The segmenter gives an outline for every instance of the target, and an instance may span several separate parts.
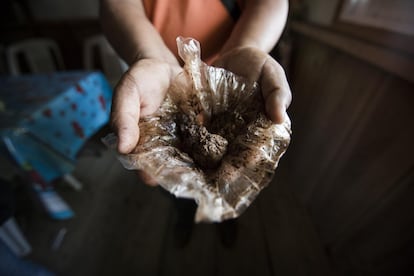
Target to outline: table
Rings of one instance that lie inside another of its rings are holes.
[[[21,167],[27,170],[32,169],[46,182],[50,182],[74,170],[74,163],[76,155],[87,139],[108,122],[110,111],[112,89],[102,73],[86,71],[66,71],[46,74],[35,74],[16,76],[0,76],[0,133],[3,144],[8,152]]]

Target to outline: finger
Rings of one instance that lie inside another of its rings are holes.
[[[118,148],[119,153],[124,154],[130,153],[135,147],[138,142],[139,136],[139,131],[138,124],[140,112],[140,99],[137,86],[133,78],[127,73],[126,73],[120,81],[115,90],[112,107],[111,120],[112,125],[119,139]]]
[[[140,178],[146,185],[155,187],[156,186],[158,185],[157,181],[146,173],[144,171],[138,170],[137,173]]]
[[[287,117],[286,109],[289,107],[291,100],[291,93],[289,85],[286,78],[285,73],[283,69],[274,59],[269,57],[264,64],[262,70],[261,80],[261,84],[263,96],[265,100],[265,106],[267,115],[273,122],[278,124],[284,122]]]
[[[269,94],[265,100],[265,108],[267,116],[275,123],[277,124],[281,124],[282,123],[287,119],[286,106],[283,99],[281,99],[279,91],[273,91],[273,92]]]

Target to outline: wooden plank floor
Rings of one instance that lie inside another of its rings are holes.
[[[329,265],[312,224],[305,210],[299,205],[283,184],[283,172],[277,174],[276,181],[263,191],[252,205],[237,221],[237,237],[232,247],[223,246],[218,224],[199,224],[194,226],[190,241],[185,247],[177,247],[175,237],[175,223],[178,215],[174,202],[174,198],[159,188],[151,188],[140,183],[134,172],[125,170],[119,163],[111,152],[101,148],[99,156],[84,153],[80,158],[74,174],[86,185],[81,192],[77,192],[63,185],[58,185],[58,191],[75,210],[76,218],[61,222],[53,221],[37,209],[33,210],[30,218],[23,228],[34,250],[29,258],[47,266],[60,275],[215,275],[262,275],[332,275],[329,269]],[[61,247],[54,252],[51,248],[51,244],[57,233],[62,228],[66,229],[67,233]]]

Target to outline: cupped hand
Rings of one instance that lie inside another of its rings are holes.
[[[157,110],[164,99],[167,90],[174,77],[183,69],[177,64],[172,64],[156,59],[141,59],[130,67],[130,69],[124,74],[115,88],[112,105],[111,116],[111,124],[119,139],[118,148],[119,153],[124,154],[130,153],[137,145],[139,138],[139,128],[138,126],[139,118],[151,114]]]
[[[267,115],[274,123],[283,123],[287,117],[286,110],[290,105],[292,96],[290,88],[283,68],[268,54],[254,47],[239,47],[231,50],[219,57],[212,65],[223,68],[246,78],[250,81],[254,81],[258,82],[262,92],[265,103],[265,107]]]
[[[173,79],[182,69],[178,64],[171,64],[155,59],[142,59],[132,65],[128,71],[123,76],[115,88],[111,113],[111,123],[114,130],[118,136],[118,152],[122,154],[128,154],[135,148],[139,140],[139,127],[138,125],[140,117],[152,114],[157,110],[163,101],[168,88]],[[156,182],[144,172],[138,170],[138,174],[145,184],[152,186],[157,186]]]

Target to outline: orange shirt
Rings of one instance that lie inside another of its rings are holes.
[[[177,51],[176,40],[176,36],[191,37],[196,39],[200,42],[202,50],[202,59],[206,61],[211,61],[218,53],[233,29],[235,21],[229,11],[231,7],[223,5],[223,2],[231,3],[232,1],[209,0],[143,0],[146,13],[148,17],[160,34],[169,49],[178,57]],[[236,1],[232,3],[237,5]]]

